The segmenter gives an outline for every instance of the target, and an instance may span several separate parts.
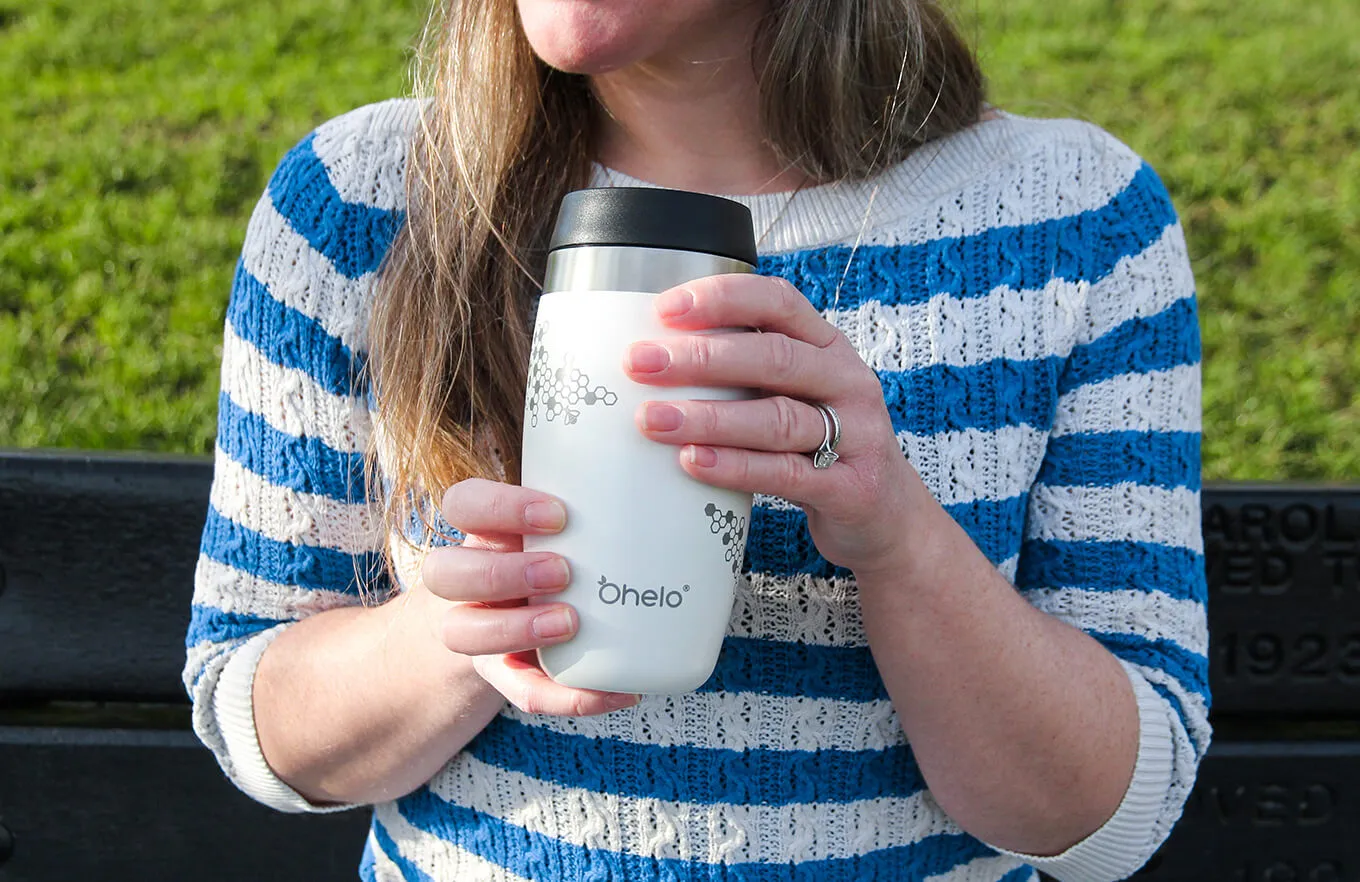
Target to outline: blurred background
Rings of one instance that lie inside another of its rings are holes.
[[[230,281],[250,211],[281,155],[315,125],[348,109],[408,91],[409,47],[427,12],[423,0],[290,0],[286,5],[246,0],[0,0],[0,446],[123,449],[207,454],[213,447],[222,325]],[[1030,116],[1078,116],[1103,126],[1139,151],[1165,179],[1186,225],[1199,289],[1205,346],[1205,476],[1210,479],[1353,479],[1360,476],[1360,179],[1360,5],[1352,0],[965,0],[955,5],[957,19],[976,45],[998,106]]]

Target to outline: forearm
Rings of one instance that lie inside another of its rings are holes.
[[[1129,785],[1139,747],[1139,711],[1127,676],[1116,658],[1089,636],[1033,608],[993,567],[962,529],[921,489],[911,533],[895,566],[857,574],[866,630],[873,655],[933,797],[963,828],[991,844],[1030,855],[1057,854],[1096,830],[1113,815]]]
[[[278,777],[313,803],[373,803],[401,797],[429,779],[497,714],[505,700],[476,674],[468,658],[449,652],[433,635],[429,622],[431,598],[421,590],[376,607],[350,607],[317,614],[286,629],[264,652],[255,674],[253,694],[254,720],[264,758]]]

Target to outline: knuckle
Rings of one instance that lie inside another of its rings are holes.
[[[720,276],[708,276],[686,283],[684,287],[689,290],[696,307],[702,305],[707,308],[716,304],[721,306],[720,302],[727,293],[727,282]]]
[[[737,457],[738,463],[735,468],[735,476],[737,481],[740,486],[747,487],[752,486],[756,478],[756,472],[752,456],[748,455]]]
[[[707,336],[692,336],[690,340],[690,356],[694,366],[701,369],[709,367],[712,362],[713,354],[712,339]]]
[[[796,432],[797,416],[794,404],[789,398],[780,396],[769,399],[773,406],[774,432],[776,441],[782,446],[792,448],[796,439]]]
[[[489,597],[500,597],[506,593],[516,575],[522,575],[522,568],[512,568],[505,554],[487,553],[479,564],[479,583],[480,593]]]
[[[697,404],[694,415],[698,417],[697,423],[706,434],[711,437],[719,437],[728,424],[720,408],[710,404]]]
[[[806,482],[805,478],[806,469],[800,461],[800,456],[791,454],[781,458],[780,475],[781,481],[790,491],[791,496],[801,499]]]
[[[821,350],[829,350],[838,349],[861,364],[863,363],[849,338],[843,330],[832,323],[825,313],[819,313],[822,320],[822,326],[825,333],[825,342],[816,344]]]
[[[531,683],[520,681],[514,689],[514,696],[509,696],[513,704],[522,711],[529,714],[538,714],[546,712],[546,704],[540,691]]]
[[[781,334],[767,334],[765,338],[769,340],[769,365],[777,378],[786,379],[792,376],[796,368],[797,354],[792,341],[788,336]]]
[[[503,486],[496,486],[496,492],[489,492],[486,507],[486,511],[490,523],[500,525],[520,520],[516,513],[512,512],[512,501],[510,493],[504,492]]]

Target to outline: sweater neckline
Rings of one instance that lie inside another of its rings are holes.
[[[866,180],[833,182],[800,189],[790,198],[788,190],[757,194],[714,194],[741,203],[751,210],[755,231],[767,231],[759,248],[761,254],[775,254],[855,241],[874,229],[899,219],[957,188],[1014,155],[1027,118],[999,112],[996,116],[922,146],[899,163]],[[592,186],[663,187],[597,163],[593,165]]]

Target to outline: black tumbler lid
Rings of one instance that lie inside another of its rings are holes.
[[[563,197],[550,243],[550,250],[582,246],[634,246],[709,253],[743,261],[753,266],[758,262],[751,213],[746,206],[725,198],[689,191],[653,188],[614,187],[585,189],[570,192]]]

